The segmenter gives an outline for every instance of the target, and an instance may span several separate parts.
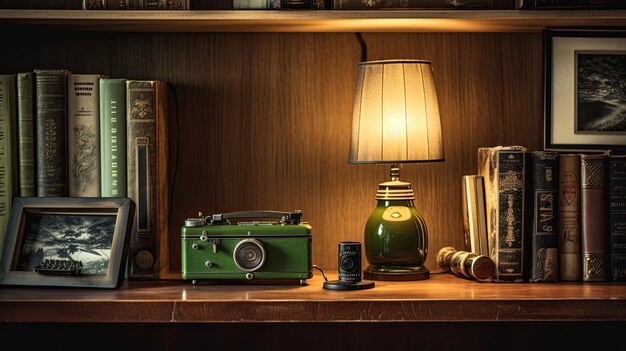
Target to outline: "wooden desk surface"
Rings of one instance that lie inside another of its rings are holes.
[[[362,291],[335,291],[322,289],[323,278],[317,274],[305,286],[293,285],[223,285],[209,284],[194,286],[189,282],[173,281],[143,282],[126,282],[121,289],[114,290],[14,287],[0,287],[0,322],[267,322],[345,322],[382,321],[389,322],[410,321],[419,322],[456,321],[626,321],[626,284],[614,283],[544,283],[500,284],[465,280],[448,274],[434,274],[429,280],[412,282],[376,282],[376,288]]]

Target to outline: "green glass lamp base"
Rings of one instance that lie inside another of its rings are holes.
[[[369,265],[363,272],[364,279],[388,281],[404,281],[425,280],[430,278],[430,272],[426,267],[422,266],[413,267],[407,266],[381,266]]]

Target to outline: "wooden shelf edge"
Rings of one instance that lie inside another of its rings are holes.
[[[69,10],[0,10],[0,22],[60,27],[69,29],[120,32],[131,31],[164,32],[538,32],[547,27],[626,27],[626,10],[607,11],[603,10],[552,11],[496,10],[470,11],[392,10],[384,11],[184,11],[91,11]]]

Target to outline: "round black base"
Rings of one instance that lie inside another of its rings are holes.
[[[347,284],[343,284],[336,280],[331,281],[325,281],[323,284],[323,288],[333,290],[358,290],[374,288],[375,286],[375,282],[369,281],[362,281],[357,283]]]
[[[364,278],[373,280],[390,281],[407,281],[424,280],[429,279],[430,273],[428,269],[423,266],[413,267],[391,266],[377,266],[369,265],[363,272]]]

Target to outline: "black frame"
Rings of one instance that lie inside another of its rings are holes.
[[[626,29],[618,28],[620,29],[589,29],[585,30],[575,29],[546,29],[544,32],[544,104],[544,149],[552,151],[589,152],[611,151],[612,152],[623,153],[626,149],[626,135],[620,135],[624,142],[615,144],[616,143],[596,142],[592,143],[586,142],[559,142],[553,140],[553,114],[554,108],[558,105],[554,102],[553,89],[554,80],[552,67],[554,63],[553,48],[554,50],[554,38],[576,38],[593,40],[593,38],[610,38],[625,39],[626,43]],[[626,44],[619,49],[613,47],[604,49],[604,51],[626,51]],[[591,138],[588,136],[585,137],[577,136],[573,130],[570,138]],[[566,116],[565,118],[571,117],[575,124],[575,113],[571,116]],[[597,139],[602,139],[605,135],[597,135]],[[584,47],[580,47],[580,51],[589,50]]]
[[[134,202],[128,198],[57,198],[53,197],[33,198],[18,198],[14,199],[11,210],[10,221],[7,229],[2,258],[0,262],[0,285],[62,286],[67,287],[113,288],[118,288],[123,282],[129,243],[135,208]],[[40,215],[71,216],[91,216],[98,215],[115,216],[115,226],[111,244],[111,250],[106,274],[80,274],[76,275],[56,274],[44,274],[36,272],[16,269],[24,243],[24,233],[27,223],[26,219],[29,214]]]

